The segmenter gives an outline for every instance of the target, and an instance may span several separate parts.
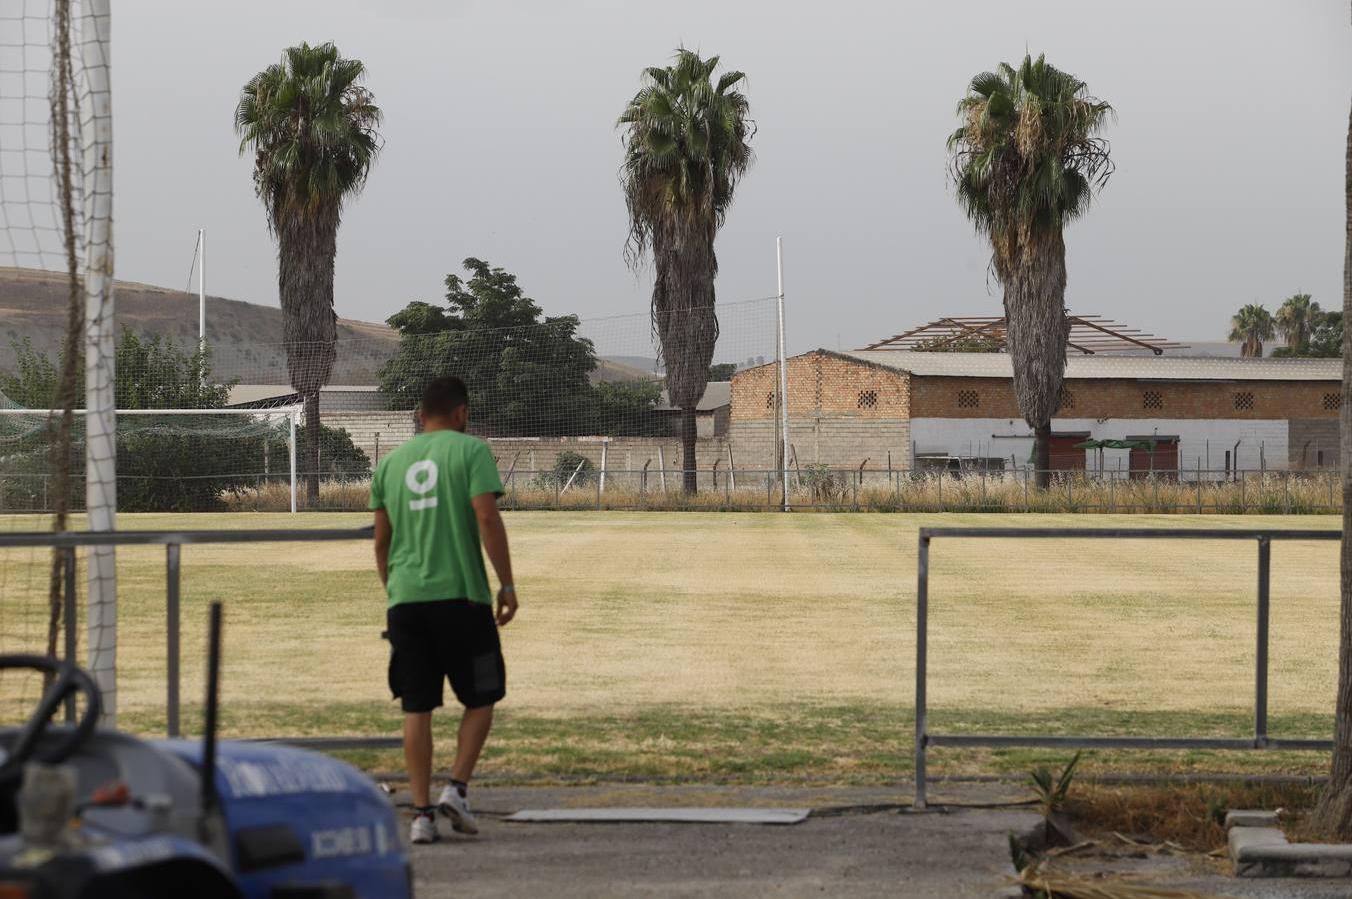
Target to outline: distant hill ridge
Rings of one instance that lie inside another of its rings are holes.
[[[207,337],[212,350],[213,374],[222,380],[250,384],[286,384],[288,379],[282,342],[282,314],[279,308],[207,295]],[[64,273],[0,266],[0,369],[11,369],[16,359],[14,345],[27,338],[36,350],[55,359],[63,340],[67,283]],[[141,335],[167,337],[185,349],[197,345],[198,303],[197,294],[139,283],[119,281],[116,287],[115,320],[119,333],[124,326]],[[336,385],[375,385],[379,368],[398,349],[399,333],[383,324],[338,318],[339,353],[330,383]],[[646,371],[623,360],[602,360],[597,380],[628,380],[654,377],[650,369]]]

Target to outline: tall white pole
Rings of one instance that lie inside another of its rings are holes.
[[[86,0],[79,28],[80,62],[89,87],[80,125],[83,146],[85,246],[84,275],[86,300],[85,335],[86,381],[86,506],[90,531],[115,530],[116,494],[116,430],[114,360],[114,282],[112,204],[113,181],[110,70],[110,0]],[[89,668],[103,698],[102,726],[115,728],[117,709],[116,670],[117,618],[115,553],[112,546],[93,546],[88,554],[87,631]]]
[[[293,410],[289,416],[289,437],[288,444],[290,479],[290,509],[292,514],[297,513],[297,475],[296,471],[297,461],[297,420],[300,412]]]
[[[789,401],[788,387],[787,360],[785,344],[784,303],[782,237],[776,237],[778,294],[777,298],[778,316],[778,346],[780,385],[780,407],[782,442],[781,474],[782,478],[782,507],[785,512],[790,511],[789,481],[788,477],[790,453],[788,399]]]
[[[205,283],[205,229],[199,229],[198,254],[199,292],[199,350],[205,354],[206,348],[206,306]]]

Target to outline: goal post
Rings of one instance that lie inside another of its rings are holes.
[[[123,421],[113,443],[116,449],[117,440],[153,433],[181,436],[203,435],[215,440],[222,455],[230,456],[230,441],[234,438],[258,438],[274,431],[272,426],[285,427],[287,485],[291,512],[296,513],[298,506],[297,432],[305,408],[300,403],[263,408],[133,408],[112,410],[116,417]],[[43,432],[53,416],[60,414],[61,410],[13,407],[0,409],[0,436],[13,441],[18,434]],[[209,420],[215,418],[240,419],[238,427],[204,427],[193,419]],[[88,409],[74,409],[73,414],[87,426],[83,436],[76,434],[76,440],[89,441],[88,424],[96,418]],[[242,474],[257,475],[256,467],[240,459],[239,466]],[[93,478],[93,474],[87,471],[86,478]],[[165,422],[154,422],[162,417]]]
[[[83,79],[79,89],[80,137],[83,150],[82,171],[84,235],[83,282],[86,304],[85,326],[86,418],[86,505],[90,531],[114,531],[116,526],[116,417],[114,394],[115,327],[114,318],[113,185],[113,149],[110,71],[110,0],[82,0],[79,43]],[[117,626],[116,567],[113,546],[93,546],[88,556],[87,630],[89,667],[103,698],[103,725],[116,727],[116,630]]]

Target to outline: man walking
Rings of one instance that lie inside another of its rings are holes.
[[[469,414],[466,386],[458,377],[441,377],[428,384],[418,412],[423,431],[380,461],[372,479],[370,507],[374,512],[376,563],[388,595],[387,632],[392,648],[388,682],[404,713],[403,738],[405,758],[415,809],[410,838],[413,843],[434,843],[438,837],[434,813],[439,808],[458,833],[479,832],[467,799],[467,786],[491,727],[494,705],[505,696],[505,670],[497,628],[513,620],[517,610],[506,531],[496,504],[503,488],[492,453],[484,442],[464,434]],[[464,709],[450,781],[433,807],[430,798],[433,745],[430,713],[443,704],[443,680],[447,680]],[[496,616],[479,544],[495,568],[499,583]]]

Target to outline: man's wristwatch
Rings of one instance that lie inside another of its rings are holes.
[[[499,592],[504,593],[514,593],[514,586],[509,584],[505,585],[500,585],[500,589]]]

